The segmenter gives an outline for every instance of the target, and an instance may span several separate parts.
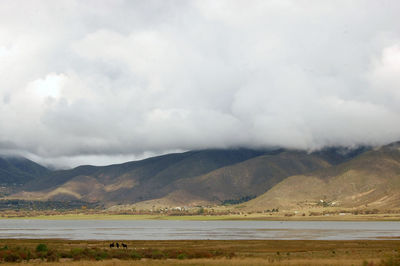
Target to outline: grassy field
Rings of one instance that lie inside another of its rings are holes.
[[[7,246],[7,250],[29,251],[34,254],[38,244],[45,244],[53,256],[46,264],[67,265],[204,265],[261,265],[265,264],[278,265],[400,265],[400,241],[392,240],[367,241],[359,240],[355,241],[281,240],[236,240],[232,241],[208,240],[143,241],[123,241],[129,246],[126,250],[109,248],[110,241],[83,241],[61,240],[41,240],[1,239],[0,247]],[[34,257],[29,263],[38,264],[46,261],[46,255],[43,260]],[[95,254],[96,253],[105,255],[101,258],[83,254]],[[137,254],[141,254],[140,258]]]

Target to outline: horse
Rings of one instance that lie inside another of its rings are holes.
[[[128,248],[127,244],[121,243],[122,247],[126,249]]]
[[[112,248],[115,246],[114,242],[109,245],[111,249]]]
[[[116,246],[118,249],[119,247],[119,243],[117,241]]]

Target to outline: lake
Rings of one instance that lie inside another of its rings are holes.
[[[356,221],[352,222],[332,221],[189,221],[167,220],[51,220],[17,219],[0,219],[0,238],[55,238],[79,240],[190,240],[198,239],[227,240],[261,239],[310,240],[344,240],[394,238],[400,239],[400,222],[381,221],[377,222],[364,222]]]

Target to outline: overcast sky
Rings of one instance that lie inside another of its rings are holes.
[[[381,145],[400,139],[400,1],[317,0],[207,1],[147,1],[99,1],[61,0],[35,1],[1,0],[0,5],[0,153],[18,153],[43,163],[66,167],[81,164],[105,164],[125,161],[173,151],[208,148],[278,146],[311,150],[334,145],[352,146],[363,144]]]

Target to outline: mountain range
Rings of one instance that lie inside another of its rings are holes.
[[[10,187],[10,193],[4,198],[11,199],[65,201],[77,200],[89,202],[100,202],[106,206],[122,204],[139,204],[143,207],[218,205],[227,202],[237,202],[241,199],[253,199],[240,205],[243,209],[258,211],[275,208],[287,209],[310,208],[317,205],[348,207],[395,208],[400,207],[400,143],[395,143],[380,147],[360,147],[356,149],[332,147],[313,152],[283,149],[260,150],[240,148],[236,149],[211,149],[163,155],[142,160],[106,166],[81,166],[67,170],[52,171],[24,158],[0,158],[0,181],[3,187]]]

